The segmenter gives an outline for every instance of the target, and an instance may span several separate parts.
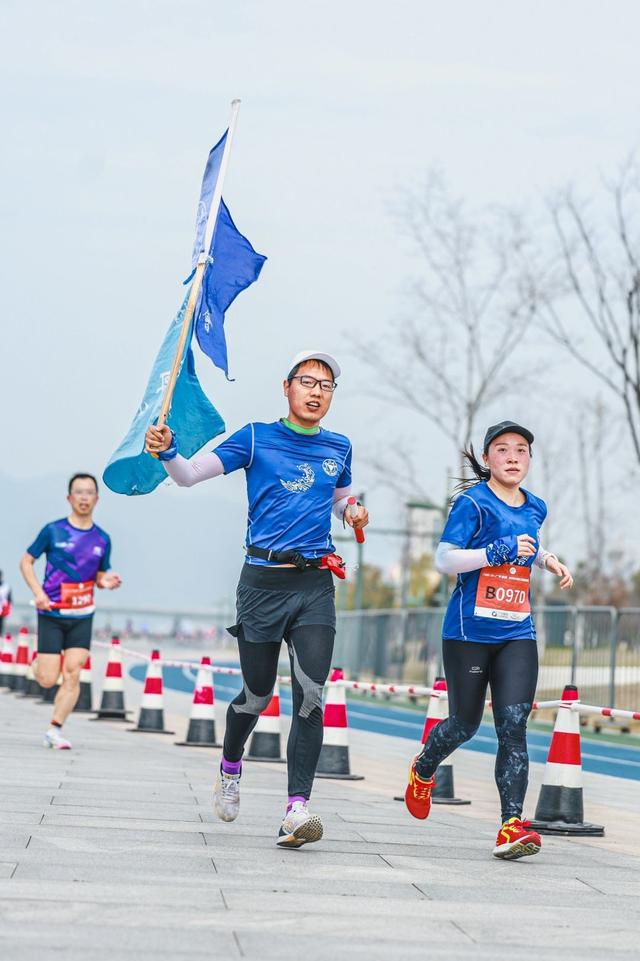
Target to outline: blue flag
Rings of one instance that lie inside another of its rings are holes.
[[[144,452],[145,434],[148,427],[157,420],[176,350],[188,298],[188,291],[181,307],[169,328],[154,364],[143,398],[127,435],[111,458],[103,474],[104,483],[114,492],[129,495],[149,493],[168,477],[162,462]],[[223,419],[204,393],[197,378],[189,336],[175,390],[167,423],[175,430],[179,440],[180,454],[189,458],[208,442],[226,429]]]
[[[205,252],[210,258],[204,272],[202,287],[195,313],[195,330],[198,343],[202,351],[228,376],[228,359],[224,328],[225,312],[239,293],[257,280],[266,258],[255,251],[250,243],[237,229],[225,204],[221,201],[209,251],[204,252],[206,223],[218,175],[227,136],[226,132],[217,145],[211,150],[204,173],[196,222],[196,235],[192,258],[192,271],[196,267],[200,253]]]

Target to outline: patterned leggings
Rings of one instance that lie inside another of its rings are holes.
[[[537,644],[531,638],[492,644],[455,640],[443,640],[443,657],[449,697],[449,717],[434,727],[417,763],[417,773],[424,778],[432,777],[439,765],[457,748],[474,736],[482,718],[487,689],[490,685],[498,747],[495,768],[495,777],[501,802],[502,821],[521,816],[527,787],[529,762],[526,739],[527,720],[534,700],[538,669]]]

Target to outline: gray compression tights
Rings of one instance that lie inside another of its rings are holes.
[[[293,629],[286,638],[291,666],[293,707],[291,728],[287,746],[288,776],[288,794],[309,798],[322,743],[323,732],[322,693],[331,665],[335,632],[332,627],[324,625],[305,625]],[[281,642],[254,643],[246,641],[240,625],[238,636],[238,644],[243,680],[243,690],[230,704],[227,712],[223,754],[228,761],[240,761],[246,743],[257,722],[259,714],[269,705],[276,679]]]

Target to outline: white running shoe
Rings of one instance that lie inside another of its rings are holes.
[[[214,786],[214,809],[217,816],[222,820],[226,822],[233,822],[238,816],[240,808],[240,789],[239,791],[240,774],[236,775],[228,774],[220,770]]]
[[[319,841],[323,835],[323,825],[319,817],[310,813],[307,806],[308,802],[296,801],[289,812],[283,820],[277,841],[278,846],[296,848],[308,843]]]
[[[72,748],[71,742],[65,739],[57,728],[53,727],[45,733],[43,744],[47,747],[59,750],[67,750]]]

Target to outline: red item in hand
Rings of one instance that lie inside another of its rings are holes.
[[[352,496],[348,498],[347,507],[352,518],[356,518],[358,511],[358,506],[357,499]],[[354,528],[354,531],[357,543],[361,544],[365,542],[365,537],[364,530],[358,528]]]

